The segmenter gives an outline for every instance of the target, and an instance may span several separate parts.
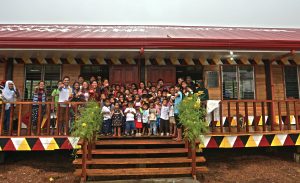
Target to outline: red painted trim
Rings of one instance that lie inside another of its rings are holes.
[[[300,50],[300,41],[269,40],[253,40],[237,39],[233,40],[223,39],[208,39],[174,38],[125,38],[101,38],[97,39],[83,38],[47,38],[43,39],[39,38],[35,39],[17,38],[5,37],[7,38],[0,38],[0,48],[55,48],[59,49],[68,48],[136,48],[138,49],[142,47],[147,48],[174,49],[178,48],[191,49],[197,48],[204,49],[256,49],[289,50]]]

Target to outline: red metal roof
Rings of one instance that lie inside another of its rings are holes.
[[[166,48],[170,49],[175,48],[226,49],[262,49],[283,50],[300,49],[300,29],[282,28],[253,28],[231,27],[213,27],[191,26],[128,26],[74,25],[44,25],[4,24],[0,25],[0,48],[142,48]]]

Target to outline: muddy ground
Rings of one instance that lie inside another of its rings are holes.
[[[268,182],[281,183],[289,182],[293,183],[300,182],[300,164],[293,162],[292,153],[296,150],[293,148],[263,149],[256,149],[216,150],[205,150],[204,153],[207,160],[207,165],[210,171],[202,177],[201,182],[247,182],[251,183]],[[71,151],[56,151],[52,152],[19,152],[7,153],[5,163],[0,165],[0,182],[19,183],[43,183],[47,182],[68,183],[79,182],[79,179],[73,175],[74,167],[73,169],[72,162],[73,159]]]

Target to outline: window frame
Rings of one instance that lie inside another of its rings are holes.
[[[256,100],[257,96],[256,95],[256,85],[255,70],[255,66],[253,65],[222,65],[220,70],[221,72],[220,76],[221,78],[221,96],[222,100]],[[223,90],[223,68],[225,67],[236,67],[236,71],[237,85],[237,99],[224,99]],[[248,66],[252,67],[253,71],[253,75],[252,73],[253,79],[253,89],[254,87],[253,94],[254,98],[252,99],[241,99],[240,92],[240,67],[243,67]]]
[[[285,69],[287,67],[296,67],[296,71],[297,73],[296,72],[297,78],[298,98],[293,98],[296,99],[300,99],[300,81],[298,80],[300,80],[299,76],[300,78],[299,71],[299,67],[297,64],[296,66],[292,65],[283,65],[282,68],[283,76],[284,92],[284,97],[286,101],[288,99],[287,95],[286,80],[286,76],[285,78],[286,74]]]
[[[27,79],[27,66],[32,65],[37,65],[41,66],[41,77],[40,81],[42,81],[47,82],[43,79],[45,79],[46,67],[50,65],[51,64],[25,64],[24,71],[24,86],[23,90],[24,92],[23,96],[24,100],[32,100],[32,91],[30,94],[28,90],[28,98],[25,98],[26,85]],[[61,80],[62,72],[62,65],[57,65],[55,66],[59,66],[59,79],[57,80]],[[31,86],[32,90],[34,86],[33,84],[33,80],[31,80],[30,88]],[[52,94],[47,93],[47,97],[48,97]],[[51,90],[53,89],[52,87]],[[49,81],[48,79],[47,81]],[[52,81],[51,79],[50,81]]]

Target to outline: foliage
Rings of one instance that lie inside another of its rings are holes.
[[[190,96],[184,98],[182,102],[178,105],[179,113],[179,118],[185,129],[184,130],[184,138],[189,141],[192,145],[194,145],[196,141],[200,141],[202,144],[202,137],[208,130],[208,126],[206,120],[206,110],[203,106],[202,108],[201,102],[199,96],[202,93],[195,93],[197,94],[189,95]]]
[[[75,121],[74,126],[72,132],[72,136],[79,137],[90,142],[93,140],[94,135],[98,132],[102,125],[103,119],[102,113],[100,108],[97,102],[91,101],[92,102],[88,102],[85,106],[79,108],[78,113],[75,118]]]

